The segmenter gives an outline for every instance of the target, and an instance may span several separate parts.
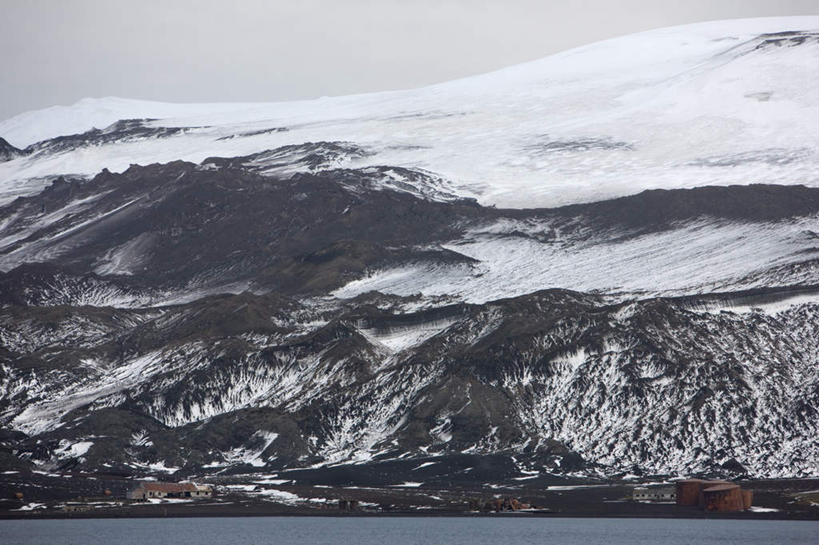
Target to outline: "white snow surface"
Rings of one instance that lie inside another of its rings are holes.
[[[144,164],[182,159],[199,162],[210,156],[240,156],[291,144],[321,141],[349,141],[370,152],[351,159],[348,166],[388,165],[427,169],[449,180],[461,196],[478,198],[480,203],[511,207],[542,207],[612,198],[649,189],[760,182],[819,186],[819,91],[819,41],[814,35],[800,45],[767,43],[763,33],[819,30],[819,15],[718,21],[655,30],[603,41],[488,74],[412,90],[267,104],[167,104],[111,98],[93,99],[23,114],[0,123],[0,135],[18,147],[40,140],[106,126],[122,118],[157,118],[152,125],[197,128],[172,136],[83,147],[59,153],[41,152],[0,164],[0,202],[40,190],[44,177],[60,174],[92,175],[104,167],[120,172],[133,163]]]
[[[259,430],[249,439],[255,447],[238,447],[224,454],[225,461],[231,464],[238,463],[242,463],[249,464],[255,467],[262,467],[267,463],[263,457],[263,453],[278,436],[278,434],[273,432],[267,432],[263,430]]]
[[[545,232],[549,226],[506,220],[467,232],[464,237],[447,243],[442,247],[477,260],[472,264],[438,264],[420,263],[375,270],[334,291],[336,297],[349,298],[372,290],[406,296],[420,293],[426,296],[449,295],[475,304],[549,288],[648,296],[669,296],[753,288],[762,285],[796,283],[816,278],[812,273],[786,275],[777,268],[814,259],[817,251],[811,233],[819,229],[819,217],[809,216],[780,222],[760,223],[703,218],[682,222],[667,230],[620,238],[621,233],[599,233],[589,237],[560,237],[553,243],[542,243],[533,238],[510,236],[516,232]],[[411,331],[396,339],[412,343]]]
[[[76,458],[85,455],[90,448],[94,443],[91,441],[80,441],[72,444],[69,440],[64,439],[60,441],[59,446],[54,452],[57,458],[63,459],[64,458]]]
[[[442,331],[456,320],[452,319],[450,320],[444,320],[428,322],[418,326],[414,326],[395,328],[385,331],[380,331],[372,329],[359,329],[359,332],[363,334],[370,342],[383,346],[390,352],[399,352],[420,344],[436,334]]]

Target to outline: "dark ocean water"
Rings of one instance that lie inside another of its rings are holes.
[[[385,517],[381,518],[281,517],[235,518],[32,520],[0,521],[0,543],[18,545],[141,545],[150,544],[279,545],[513,545],[517,544],[566,545],[719,544],[723,545],[786,544],[819,544],[819,522],[807,521],[625,519],[602,519],[512,518]]]

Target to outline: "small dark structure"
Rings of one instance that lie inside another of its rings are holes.
[[[344,511],[357,511],[360,503],[356,500],[338,499],[338,506],[339,510]]]
[[[695,506],[707,511],[724,512],[734,512],[750,509],[752,502],[752,491],[742,490],[739,485],[725,481],[710,481],[699,479],[688,479],[676,482],[676,505]]]

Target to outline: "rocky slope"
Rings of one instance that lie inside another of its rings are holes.
[[[803,129],[819,105],[814,88],[797,87],[803,75],[815,73],[815,17],[683,27],[576,50],[539,63],[429,89],[305,104],[204,107],[141,105],[119,118],[64,134],[57,109],[51,127],[33,125],[40,113],[0,123],[0,135],[49,134],[19,150],[2,140],[0,227],[0,462],[5,468],[135,475],[269,472],[307,468],[347,475],[370,468],[380,484],[399,484],[412,478],[487,483],[548,476],[705,475],[772,477],[815,476],[819,470],[818,444],[819,190],[815,182],[815,132]],[[755,91],[716,115],[702,99],[752,68],[778,77]],[[607,54],[619,62],[650,41],[677,59],[663,66],[651,54],[628,62],[646,71],[615,75],[595,63]],[[681,108],[656,117],[656,101],[643,96],[671,85]],[[589,78],[601,86],[590,114],[569,106]],[[754,101],[754,129],[731,141],[727,127],[749,122],[747,100]],[[665,141],[658,127],[689,143]],[[549,73],[557,84],[542,86]]]
[[[784,269],[797,270],[788,286],[715,294],[705,288],[725,280],[724,269],[703,271],[707,281],[682,298],[623,291],[592,294],[555,289],[475,304],[476,296],[364,293],[351,298],[328,295],[352,280],[360,285],[379,271],[412,266],[480,279],[484,262],[453,250],[480,231],[501,245],[560,246],[568,253],[639,242],[646,247],[690,231],[718,233],[727,226],[740,225],[745,232],[792,233],[797,225],[816,221],[819,191],[800,187],[755,186],[646,193],[612,202],[545,210],[500,210],[458,200],[441,202],[392,187],[373,188],[359,171],[333,171],[279,178],[238,168],[174,163],[101,174],[88,181],[57,181],[35,197],[21,198],[6,207],[4,261],[14,267],[0,277],[2,358],[0,417],[7,429],[23,433],[12,448],[19,461],[45,467],[127,471],[174,468],[192,471],[252,468],[258,471],[342,462],[470,454],[511,456],[521,471],[603,473],[681,473],[725,471],[776,476],[812,474],[817,457],[815,408],[819,397],[816,346],[812,234],[799,235],[800,250],[779,249],[777,270],[759,260],[756,276],[732,278],[735,285],[756,286],[762,277],[787,279]],[[589,266],[609,267],[611,249]],[[687,252],[666,268],[687,267]],[[752,240],[743,251],[758,252],[761,244]],[[683,292],[686,285],[668,285],[670,292]]]

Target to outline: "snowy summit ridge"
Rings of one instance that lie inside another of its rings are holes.
[[[0,136],[18,147],[95,128],[102,130],[121,119],[152,119],[149,126],[186,128],[169,138],[112,143],[51,154],[39,154],[0,164],[0,196],[24,195],[30,179],[61,174],[93,174],[104,168],[118,173],[133,163],[146,164],[180,159],[198,162],[210,156],[232,157],[305,142],[344,141],[363,147],[368,153],[349,162],[352,166],[391,165],[433,171],[457,186],[460,195],[501,207],[545,207],[617,197],[652,188],[674,188],[742,183],[818,184],[819,136],[814,129],[819,120],[819,86],[815,85],[819,53],[819,20],[819,16],[727,20],[660,29],[599,42],[492,73],[413,90],[267,104],[168,104],[112,98],[82,100],[75,104],[26,113],[0,123]]]

